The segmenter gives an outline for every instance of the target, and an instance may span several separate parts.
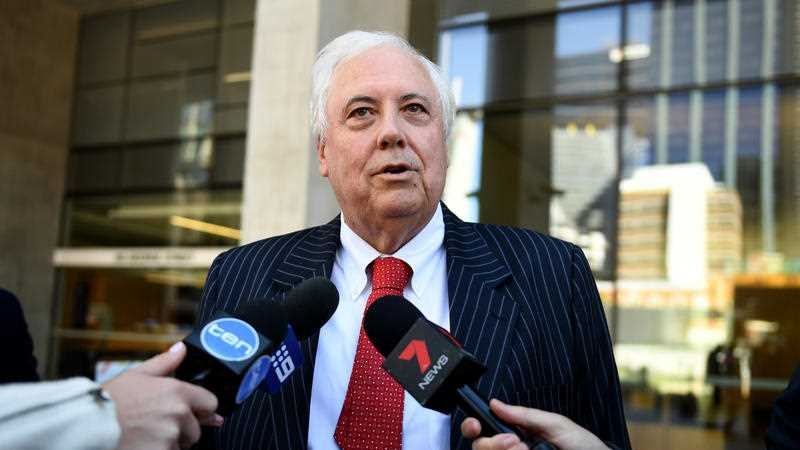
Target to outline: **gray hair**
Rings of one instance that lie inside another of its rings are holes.
[[[352,31],[339,36],[326,45],[318,54],[312,69],[312,92],[311,101],[312,131],[314,139],[318,142],[324,135],[327,129],[326,103],[331,79],[334,71],[340,63],[375,47],[386,45],[392,46],[404,51],[419,62],[426,70],[437,91],[439,97],[442,115],[443,138],[447,141],[454,119],[455,103],[447,82],[439,67],[420,53],[404,39],[393,34],[384,32]]]

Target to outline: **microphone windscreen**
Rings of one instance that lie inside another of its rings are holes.
[[[365,333],[378,351],[385,357],[390,354],[418,319],[424,316],[416,307],[403,297],[394,295],[389,295],[377,299],[365,313],[364,324]]]
[[[285,310],[289,322],[292,326],[298,340],[304,340],[318,331],[330,318],[338,307],[339,295],[335,285],[328,279],[321,277],[316,277],[304,281],[292,289],[283,300],[282,305]]]
[[[259,333],[268,338],[273,342],[280,342],[286,334],[287,326],[289,322],[286,313],[282,307],[274,301],[262,300],[257,300],[244,305],[235,311],[234,316],[239,318],[250,324]]]

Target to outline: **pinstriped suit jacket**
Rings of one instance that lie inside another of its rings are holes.
[[[451,328],[452,335],[489,368],[476,388],[488,398],[495,397],[509,403],[535,407],[567,416],[602,439],[620,448],[630,448],[624,417],[619,383],[603,309],[587,262],[581,250],[572,244],[527,230],[463,222],[443,206]],[[330,276],[339,241],[339,217],[328,224],[252,243],[223,253],[214,261],[207,278],[199,319],[204,322],[217,309],[231,310],[252,299],[281,295],[303,280],[315,276]],[[302,344],[305,363],[287,382],[280,393],[273,396],[259,392],[246,401],[209,440],[219,449],[304,449],[307,445],[311,385],[318,337],[314,336]],[[459,427],[464,415],[459,412],[452,415],[451,448],[470,448],[470,442],[460,436]]]

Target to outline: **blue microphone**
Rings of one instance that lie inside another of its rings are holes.
[[[269,392],[277,392],[282,384],[303,362],[299,342],[317,332],[332,315],[338,305],[338,293],[334,285],[325,278],[318,277],[304,281],[289,292],[284,300],[254,300],[231,314],[219,310],[205,323],[191,332],[184,340],[188,351],[186,357],[175,373],[177,378],[206,388],[217,396],[219,403],[217,412],[223,416],[229,414],[261,385]]]

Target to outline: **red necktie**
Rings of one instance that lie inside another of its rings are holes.
[[[404,393],[402,387],[380,367],[384,360],[383,356],[376,350],[365,334],[362,321],[355,358],[347,392],[334,435],[336,442],[342,450],[379,450],[402,449],[402,426]],[[391,257],[377,258],[372,264],[372,291],[368,298],[365,310],[378,298],[388,295],[403,295],[403,290],[411,276],[411,268],[402,260]]]

